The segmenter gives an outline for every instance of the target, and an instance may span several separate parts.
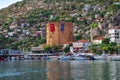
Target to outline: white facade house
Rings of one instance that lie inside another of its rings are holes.
[[[98,36],[100,37],[96,37],[92,42],[94,44],[101,44],[104,38],[103,36]]]
[[[76,52],[88,52],[89,48],[89,47],[91,44],[92,43],[87,40],[80,40],[73,43],[73,51]]]
[[[38,47],[32,47],[31,50],[33,54],[36,53],[43,53],[44,51],[43,45],[39,45]]]
[[[109,29],[108,34],[109,32],[109,37],[111,42],[116,42],[114,43],[120,44],[120,29]]]

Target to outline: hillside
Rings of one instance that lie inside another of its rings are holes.
[[[47,22],[52,21],[71,21],[74,23],[75,27],[74,34],[76,38],[75,39],[77,40],[83,38],[91,39],[90,38],[90,31],[91,25],[93,28],[93,34],[95,34],[94,37],[102,35],[106,35],[105,34],[110,27],[114,27],[116,26],[120,27],[120,13],[119,8],[120,10],[120,4],[119,0],[107,0],[109,1],[101,0],[23,0],[23,1],[15,3],[16,4],[11,5],[8,7],[1,10],[0,11],[0,44],[4,44],[2,45],[4,46],[0,45],[0,49],[5,48],[21,49],[26,48],[24,49],[29,50],[32,48],[30,47],[41,45],[39,44],[45,43],[45,26]]]

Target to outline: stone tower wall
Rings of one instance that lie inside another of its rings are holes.
[[[56,45],[61,45],[67,42],[69,42],[73,41],[73,23],[72,22],[49,22],[48,24],[47,22],[47,26],[46,30],[47,28],[46,32],[47,44],[47,45],[51,45],[49,46]],[[54,24],[55,30],[54,32],[51,32],[50,28],[50,24]],[[64,31],[61,31],[60,27],[61,25],[61,23],[65,24],[64,25]]]

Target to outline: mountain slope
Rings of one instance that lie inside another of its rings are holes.
[[[23,43],[26,42],[26,44],[24,44],[24,47],[29,50],[32,46],[37,46],[40,44],[45,42],[41,36],[38,40],[37,38],[38,45],[34,45],[35,43],[36,42],[32,43],[33,41],[37,40],[31,35],[33,35],[35,31],[39,31],[42,29],[40,28],[45,28],[46,23],[49,21],[72,21],[75,25],[77,28],[78,29],[73,32],[76,34],[77,34],[76,39],[85,38],[89,39],[90,35],[90,29],[91,25],[93,27],[93,31],[99,32],[99,34],[93,36],[96,36],[105,35],[105,34],[109,28],[108,25],[112,24],[114,26],[118,26],[120,23],[119,18],[120,20],[120,15],[119,11],[120,7],[120,3],[119,0],[107,0],[109,1],[101,0],[23,0],[23,1],[15,3],[16,4],[11,5],[8,7],[1,10],[0,11],[0,24],[1,36],[4,37],[9,36],[6,38],[11,38],[12,40],[12,44],[9,44],[9,41],[7,41],[6,46],[0,47],[3,48],[8,48],[12,46],[15,46],[16,49],[19,49],[23,47]],[[9,32],[15,32],[17,36],[17,38],[14,38],[8,35]],[[24,31],[27,31],[31,33],[32,34],[28,35],[24,34]],[[16,29],[20,29],[21,32],[17,32]],[[16,27],[14,29],[12,28],[11,30],[11,26],[14,27],[12,26]],[[31,42],[30,39],[30,38],[34,40]],[[20,40],[21,35],[23,38],[21,39]],[[101,25],[102,27],[102,28],[100,27]],[[22,35],[26,35],[24,36],[22,36]],[[38,41],[40,40],[41,42]]]

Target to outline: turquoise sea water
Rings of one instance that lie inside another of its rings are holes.
[[[33,60],[29,61],[25,60],[26,61],[8,61],[0,62],[0,80],[120,80],[120,62],[118,61],[114,62],[116,61],[51,61],[45,61]]]

